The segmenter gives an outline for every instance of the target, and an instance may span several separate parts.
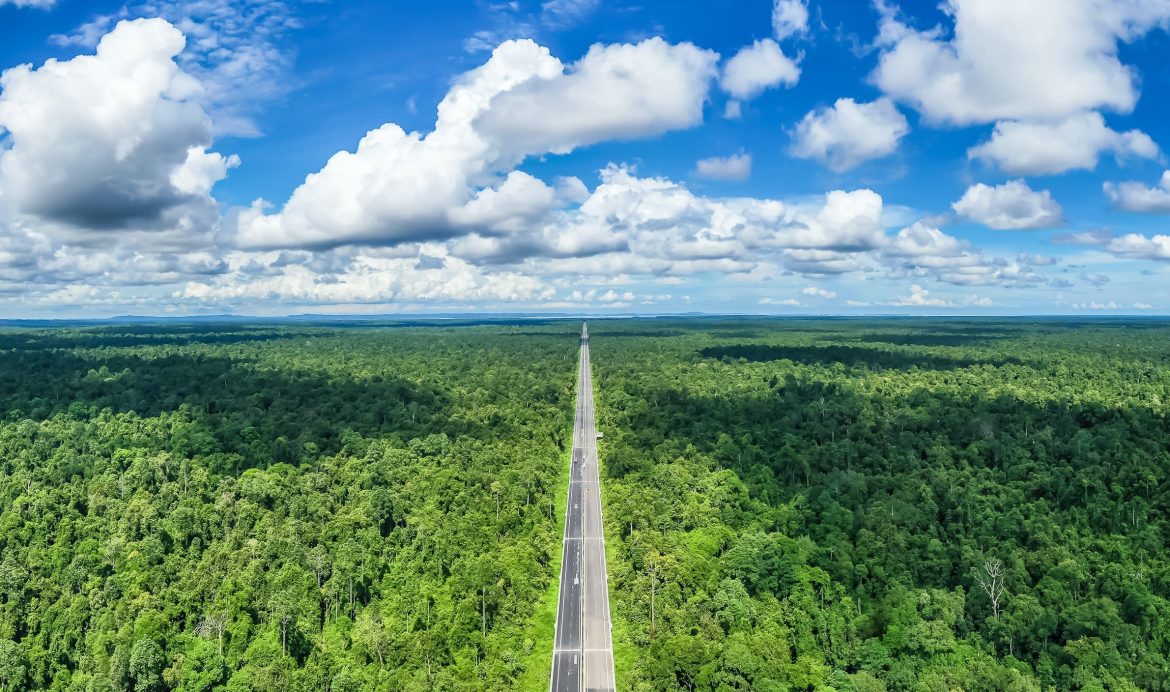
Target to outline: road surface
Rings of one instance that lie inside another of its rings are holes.
[[[603,525],[600,497],[593,396],[587,326],[583,325],[582,333],[577,402],[565,528],[553,664],[550,686],[551,692],[577,692],[614,691],[615,684]]]

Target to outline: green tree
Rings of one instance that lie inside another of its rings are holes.
[[[23,652],[18,644],[10,640],[0,638],[0,692],[22,688],[27,668]]]
[[[162,650],[154,640],[149,638],[142,638],[135,642],[129,655],[128,672],[133,684],[133,692],[154,692],[163,688],[162,671],[165,664],[165,657]]]

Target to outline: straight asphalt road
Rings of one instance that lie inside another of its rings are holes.
[[[550,685],[551,692],[609,692],[615,689],[614,667],[596,441],[596,435],[587,325],[583,325],[582,331],[577,403],[565,527],[553,664]]]

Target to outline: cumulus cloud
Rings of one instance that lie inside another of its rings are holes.
[[[1100,310],[1118,310],[1127,309],[1148,310],[1153,309],[1154,306],[1144,303],[1135,303],[1128,305],[1123,305],[1113,301],[1103,302],[1093,301],[1085,303],[1077,303],[1073,304],[1074,309],[1099,311]]]
[[[1156,0],[1113,2],[1106,0],[947,0],[942,7],[953,20],[953,31],[939,27],[920,32],[901,21],[893,9],[884,4],[878,42],[882,54],[871,80],[890,97],[912,105],[933,123],[967,124],[1002,120],[1059,119],[1075,113],[1100,109],[1129,113],[1138,98],[1135,72],[1118,59],[1118,43],[1133,40],[1170,19],[1170,5]]]
[[[952,307],[955,305],[951,302],[940,298],[933,298],[930,291],[917,284],[912,284],[910,288],[910,294],[896,299],[894,305],[905,306],[928,307]]]
[[[777,299],[769,297],[766,297],[759,300],[759,304],[763,305],[776,306],[801,307],[804,305],[798,300],[793,298],[785,299]]]
[[[1021,179],[992,187],[981,183],[970,186],[960,200],[951,205],[954,211],[962,216],[993,229],[1002,230],[1013,230],[1045,228],[1060,225],[1063,221],[1062,210],[1048,191],[1034,191]]]
[[[600,141],[645,137],[699,124],[717,56],[688,44],[671,45],[657,38],[635,44],[596,46],[568,69],[544,48],[529,40],[509,41],[496,48],[488,62],[460,77],[440,104],[435,129],[428,134],[408,133],[392,122],[366,134],[355,152],[338,152],[319,173],[311,174],[276,215],[261,200],[238,215],[236,241],[244,247],[325,246],[352,243],[387,244],[453,236],[468,230],[459,226],[469,212],[455,212],[469,203],[480,207],[478,190],[531,154],[565,153]],[[525,193],[539,192],[533,180],[526,180]],[[514,182],[510,194],[520,194],[519,182]],[[489,196],[499,202],[503,191]]]
[[[957,257],[969,251],[969,244],[945,233],[939,229],[920,221],[908,227],[901,229],[893,238],[885,249],[886,253],[892,256],[903,257]]]
[[[837,293],[836,292],[823,289],[816,287],[807,287],[800,292],[808,296],[817,297],[825,299],[833,299],[837,297]]]
[[[783,251],[779,259],[781,265],[790,271],[807,276],[814,277],[841,275],[862,270],[863,266],[860,255],[854,252],[843,251],[808,249],[789,249]]]
[[[550,152],[561,154],[598,142],[644,138],[700,124],[710,81],[715,75],[718,55],[687,43],[672,45],[656,37],[637,44],[594,45],[582,59],[566,69],[544,49],[528,41],[523,59],[533,68],[525,79],[490,96],[490,103],[476,113],[473,128],[498,150],[518,160],[526,155]]]
[[[784,55],[778,43],[771,39],[761,39],[742,49],[726,62],[720,80],[721,88],[735,98],[741,100],[751,99],[768,89],[780,85],[793,86],[800,78],[800,69],[793,60]]]
[[[557,203],[557,192],[539,179],[520,171],[512,171],[498,187],[480,190],[473,198],[461,207],[450,211],[450,220],[455,226],[499,232],[515,232],[544,217]]]
[[[598,300],[607,303],[625,302],[627,303],[634,300],[635,297],[633,292],[628,291],[619,293],[611,289],[598,297]]]
[[[31,280],[44,288],[28,299],[47,305],[146,305],[162,296],[188,310],[261,309],[265,306],[461,306],[503,304],[622,307],[673,300],[670,296],[642,294],[631,282],[678,284],[724,280],[753,286],[793,273],[817,279],[849,274],[968,286],[1016,287],[1043,282],[1033,258],[996,259],[924,222],[896,229],[914,219],[892,211],[872,189],[835,190],[800,200],[703,196],[666,177],[640,176],[633,167],[610,164],[590,186],[575,177],[541,179],[518,168],[528,157],[564,153],[598,142],[654,136],[699,124],[712,82],[726,78],[714,53],[657,39],[621,46],[597,46],[568,66],[531,41],[511,41],[497,47],[485,64],[453,80],[430,132],[408,132],[391,123],[367,133],[355,150],[339,152],[300,186],[278,210],[262,200],[231,212],[218,239],[236,249],[222,251],[209,242],[220,217],[210,191],[237,161],[214,152],[206,73],[187,68],[190,51],[155,19],[155,29],[122,42],[120,25],[89,60],[109,63],[109,74],[79,70],[82,58],[27,71],[46,92],[62,74],[73,76],[53,88],[94,108],[60,108],[60,122],[42,122],[3,102],[22,93],[6,87],[0,98],[0,118],[17,113],[0,150],[0,177],[8,174],[7,163],[24,156],[52,174],[51,161],[71,175],[37,179],[96,193],[98,212],[76,215],[69,196],[0,181],[5,231],[0,237],[0,302]],[[862,104],[845,99],[819,113],[826,134],[816,157],[841,168],[893,151],[909,126],[888,98]],[[751,173],[751,155],[740,154],[697,161],[695,176],[742,180]],[[807,10],[801,2],[779,2],[794,17],[776,37],[790,37],[807,27]],[[836,292],[809,285],[788,302],[835,300]],[[945,300],[956,306],[982,304],[972,296]],[[15,176],[33,169],[21,158]]]
[[[871,190],[863,189],[849,192],[837,190],[827,193],[824,207],[818,212],[815,223],[806,224],[806,229],[788,232],[790,246],[797,247],[859,250],[876,248],[884,242],[884,233],[881,223],[883,202],[881,197]]]
[[[968,157],[985,161],[1011,174],[1024,175],[1056,174],[1075,169],[1093,170],[1102,152],[1110,152],[1120,159],[1132,157],[1155,158],[1159,157],[1159,148],[1149,136],[1139,130],[1132,130],[1122,133],[1108,128],[1100,112],[1078,113],[1061,120],[1038,122],[1006,121],[997,123],[990,140],[969,150]]]
[[[796,125],[791,151],[794,156],[819,160],[835,171],[845,171],[867,160],[887,156],[895,151],[899,141],[910,131],[907,121],[890,100],[883,98],[873,102],[860,104],[849,98],[837,99],[832,107],[819,109],[809,113]]]
[[[750,154],[741,153],[725,157],[712,157],[699,160],[696,164],[695,177],[719,180],[745,180],[751,176],[752,158]]]
[[[359,253],[348,260],[341,270],[323,273],[301,263],[280,264],[280,253],[239,253],[232,258],[233,270],[209,282],[190,282],[176,292],[175,297],[191,303],[213,305],[249,303],[277,300],[293,304],[321,304],[344,305],[396,302],[401,303],[419,302],[506,301],[549,299],[555,292],[537,277],[508,272],[487,273],[458,258],[444,256],[441,247],[423,248],[418,256],[388,257],[371,252]],[[419,262],[423,256],[443,258],[441,264]],[[245,266],[255,273],[257,264],[262,270],[257,276],[245,274]]]
[[[120,22],[98,42],[94,54],[9,69],[0,78],[0,300],[7,300],[7,286],[18,286],[20,310],[69,305],[124,310],[142,306],[156,312],[168,286],[188,280],[202,281],[228,270],[213,239],[221,215],[210,191],[239,160],[209,150],[213,137],[209,118],[198,99],[205,86],[176,63],[185,43],[183,35],[163,19]]]
[[[715,199],[698,196],[676,182],[663,178],[638,178],[628,168],[610,167],[602,173],[603,182],[570,220],[553,225],[563,233],[578,233],[580,229],[603,227],[622,234],[637,256],[675,260],[747,259],[764,250],[800,249],[851,250],[870,249],[882,244],[882,198],[870,190],[831,191],[818,204],[803,208],[792,207],[775,200],[744,198]]]
[[[1114,205],[1125,211],[1149,213],[1170,213],[1170,171],[1165,171],[1162,176],[1157,187],[1150,187],[1138,182],[1104,183],[1104,190]]]
[[[140,286],[163,285],[198,277],[202,278],[219,274],[227,269],[227,265],[215,252],[208,250],[174,253],[142,252],[125,247],[97,250],[66,246],[57,249],[39,263],[39,269],[53,282],[82,282],[107,286]]]
[[[56,4],[56,0],[0,0],[0,6],[8,5],[12,5],[19,8],[24,7],[30,7],[42,9],[47,9],[51,8]]]
[[[1151,237],[1140,234],[1127,234],[1110,240],[1105,246],[1109,252],[1122,257],[1134,259],[1170,260],[1170,235],[1159,234]]]
[[[56,300],[73,294],[56,290],[64,286],[84,286],[87,292],[117,294],[129,305],[130,295],[118,289],[132,287],[147,290],[181,281],[202,280],[226,270],[226,266],[212,247],[198,244],[159,246],[148,239],[133,236],[126,242],[92,246],[63,244],[29,227],[21,221],[0,233],[0,300],[4,300],[5,286],[18,287],[18,292],[26,304],[45,303],[51,293]]]
[[[958,301],[935,297],[932,292],[917,284],[911,284],[909,295],[899,297],[889,304],[898,307],[924,307],[953,308],[965,306],[972,307],[987,307],[993,305],[991,299],[972,294],[966,296]]]
[[[297,10],[301,0],[150,0],[125,4],[118,12],[97,16],[67,33],[50,36],[50,40],[57,45],[91,48],[120,20],[143,16],[165,18],[188,38],[185,48],[177,57],[180,66],[201,82],[202,88],[195,98],[211,116],[215,133],[254,137],[261,134],[253,116],[263,106],[286,94],[298,82],[289,75],[295,53],[286,39],[290,32],[301,26]]]
[[[111,239],[101,231],[145,230],[187,238],[210,232],[218,220],[218,209],[209,191],[239,160],[208,151],[212,138],[210,119],[193,99],[202,86],[173,61],[184,47],[184,36],[163,19],[122,22],[100,42],[94,55],[83,55],[67,61],[48,60],[40,69],[25,65],[6,70],[0,78],[0,131],[7,130],[6,147],[0,149],[0,204],[11,214],[37,221],[37,230],[85,244]]]
[[[555,272],[597,275],[629,274],[659,277],[700,273],[739,274],[752,271],[768,262],[779,262],[792,271],[816,276],[854,270],[860,265],[856,256],[884,245],[881,197],[869,190],[833,191],[815,201],[787,204],[777,200],[749,198],[713,198],[696,195],[681,184],[665,178],[639,178],[630,168],[611,165],[601,172],[601,182],[580,205],[552,211],[543,222],[527,224],[527,230],[501,234],[476,233],[449,241],[450,253],[479,265],[525,266],[535,273]]]
[[[1033,268],[1038,264],[1019,257],[1014,261],[986,256],[968,242],[949,235],[922,220],[898,231],[882,250],[882,260],[900,276],[928,278],[955,285],[966,286],[988,285],[1010,287],[1022,287],[1042,283],[1045,279]]]

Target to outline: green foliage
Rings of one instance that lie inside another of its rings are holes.
[[[1170,689],[1170,551],[1167,547],[1170,445],[1170,326],[1163,322],[824,320],[709,320],[591,325],[605,491],[619,675],[625,689],[943,690]],[[995,558],[1003,562],[999,618],[979,579]]]
[[[571,429],[576,339],[566,336],[508,336],[494,329],[137,327],[112,329],[0,331],[0,690],[445,690],[517,688],[535,648],[552,651],[551,630],[536,636],[530,630],[539,604],[554,586],[553,556],[560,553],[560,514],[553,512]]]
[[[132,689],[136,692],[154,692],[162,688],[162,670],[165,660],[164,654],[158,644],[151,639],[145,638],[137,641],[132,648],[129,659],[129,674],[132,681]]]
[[[600,321],[591,325],[615,645],[621,690],[648,690],[1170,690],[1170,479],[1170,325],[1155,321],[693,320]],[[539,690],[547,685],[573,397],[578,323],[525,323],[448,327],[187,325],[0,331],[0,692],[15,690]],[[998,613],[984,584],[991,559],[1002,564]]]
[[[26,668],[23,653],[19,645],[10,640],[4,639],[0,641],[0,690],[10,690],[20,688],[24,682]]]

